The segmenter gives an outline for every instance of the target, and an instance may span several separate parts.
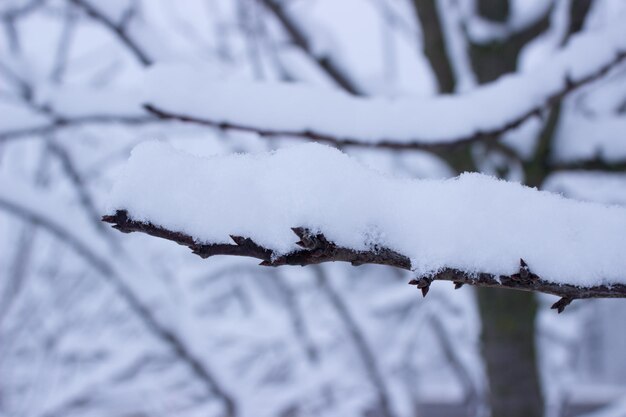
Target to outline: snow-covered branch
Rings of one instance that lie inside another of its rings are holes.
[[[152,86],[147,94],[145,108],[158,117],[227,129],[257,133],[262,136],[303,138],[337,145],[372,146],[399,149],[438,149],[466,143],[496,139],[534,117],[540,117],[543,111],[561,100],[570,93],[600,78],[626,58],[626,34],[623,28],[610,27],[601,31],[577,35],[545,65],[532,71],[511,74],[466,94],[431,98],[408,97],[395,99],[354,97],[341,92],[285,83],[241,83],[217,82],[199,74],[180,74],[170,69],[153,71],[146,82]]]
[[[264,266],[319,264],[323,262],[342,261],[354,264],[381,264],[414,271],[416,278],[412,283],[426,293],[431,282],[438,279],[479,286],[546,292],[564,297],[555,307],[561,310],[574,298],[626,297],[626,236],[626,209],[568,200],[556,195],[474,174],[447,181],[422,181],[388,178],[368,169],[336,150],[324,146],[309,144],[262,155],[242,155],[200,158],[177,152],[166,146],[152,143],[136,147],[110,198],[110,213],[103,219],[124,232],[142,232],[190,247],[198,256],[231,255],[258,258]]]

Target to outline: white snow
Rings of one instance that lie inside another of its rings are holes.
[[[415,180],[392,178],[366,168],[340,151],[318,144],[305,144],[269,153],[198,157],[176,151],[168,145],[151,142],[137,146],[114,186],[109,201],[108,212],[125,208],[135,220],[146,221],[194,236],[198,241],[210,243],[232,243],[228,235],[246,236],[281,255],[297,249],[295,236],[290,228],[300,226],[321,232],[339,245],[356,249],[367,249],[377,245],[390,248],[408,256],[417,274],[429,274],[448,266],[472,273],[512,274],[518,271],[520,257],[527,262],[534,273],[549,281],[587,286],[610,283],[626,283],[626,210],[622,208],[569,200],[560,196],[478,174],[465,174],[451,180]]]
[[[560,193],[569,198],[586,201],[589,201],[626,206],[626,173],[610,173],[598,171],[585,171],[581,172],[574,171],[572,172],[558,172],[549,176],[543,184],[543,189],[553,192]]]
[[[39,103],[51,107],[57,112],[65,116],[80,117],[95,115],[114,117],[140,117],[146,115],[140,105],[139,101],[140,94],[137,89],[95,88],[86,89],[78,86],[63,86],[62,88],[54,87],[42,89],[37,99]]]
[[[579,114],[565,113],[563,118],[559,122],[559,128],[556,133],[554,147],[555,160],[566,162],[579,161],[597,158],[607,162],[616,162],[626,159],[626,117],[610,116],[587,117]]]

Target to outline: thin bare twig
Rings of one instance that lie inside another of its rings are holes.
[[[273,0],[260,0],[265,6],[274,16],[283,27],[293,44],[313,60],[320,68],[327,75],[340,87],[345,91],[354,95],[363,95],[362,91],[342,68],[330,56],[316,54],[310,41],[306,33],[279,1]]]
[[[159,122],[159,119],[148,115],[144,116],[103,115],[99,114],[71,117],[55,116],[48,122],[33,126],[0,132],[0,143],[16,139],[40,135],[49,134],[62,129],[91,124],[115,124],[138,125]]]
[[[122,20],[120,23],[113,22],[110,18],[96,8],[87,0],[69,0],[77,6],[83,9],[90,17],[99,22],[107,28],[127,47],[143,66],[150,66],[153,62],[152,58],[149,55],[129,34],[127,30],[128,13]]]

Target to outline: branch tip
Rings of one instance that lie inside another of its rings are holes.
[[[241,236],[231,235],[228,236],[234,241],[234,243],[240,246],[244,245],[248,239]]]
[[[560,299],[551,306],[551,309],[556,309],[559,314],[563,312],[568,305],[573,301],[573,298],[569,297],[563,297]]]
[[[418,288],[422,288],[429,287],[433,280],[432,278],[420,278],[416,284]]]
[[[522,279],[527,279],[530,275],[530,271],[528,266],[526,262],[521,258],[520,259],[520,263],[519,274]]]

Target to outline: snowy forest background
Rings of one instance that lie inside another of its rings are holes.
[[[383,267],[338,265],[262,268],[253,260],[224,257],[205,261],[170,242],[113,231],[100,221],[110,184],[136,143],[155,139],[199,155],[270,150],[294,143],[295,138],[273,138],[160,118],[128,105],[124,95],[139,83],[147,66],[194,67],[217,79],[300,82],[357,95],[391,97],[463,94],[510,72],[539,69],[572,38],[626,21],[626,1],[620,0],[0,0],[0,415],[7,416],[483,416],[518,409],[520,403],[534,403],[549,416],[626,416],[626,303],[617,299],[576,301],[561,316],[548,309],[556,297],[544,295],[506,295],[436,284],[426,299],[406,284],[411,274]],[[342,150],[380,171],[411,178],[449,178],[465,171],[477,171],[585,200],[626,206],[626,63],[621,63],[593,82],[568,95],[562,102],[493,141],[479,141],[453,148],[421,150],[342,146]],[[535,364],[542,395],[530,384],[507,390],[498,369]],[[494,396],[512,398],[512,404],[494,404]],[[502,331],[501,320],[514,323],[512,332]],[[310,107],[301,112],[324,112],[323,108]],[[536,353],[516,350],[536,346]],[[542,413],[531,407],[523,415]]]

